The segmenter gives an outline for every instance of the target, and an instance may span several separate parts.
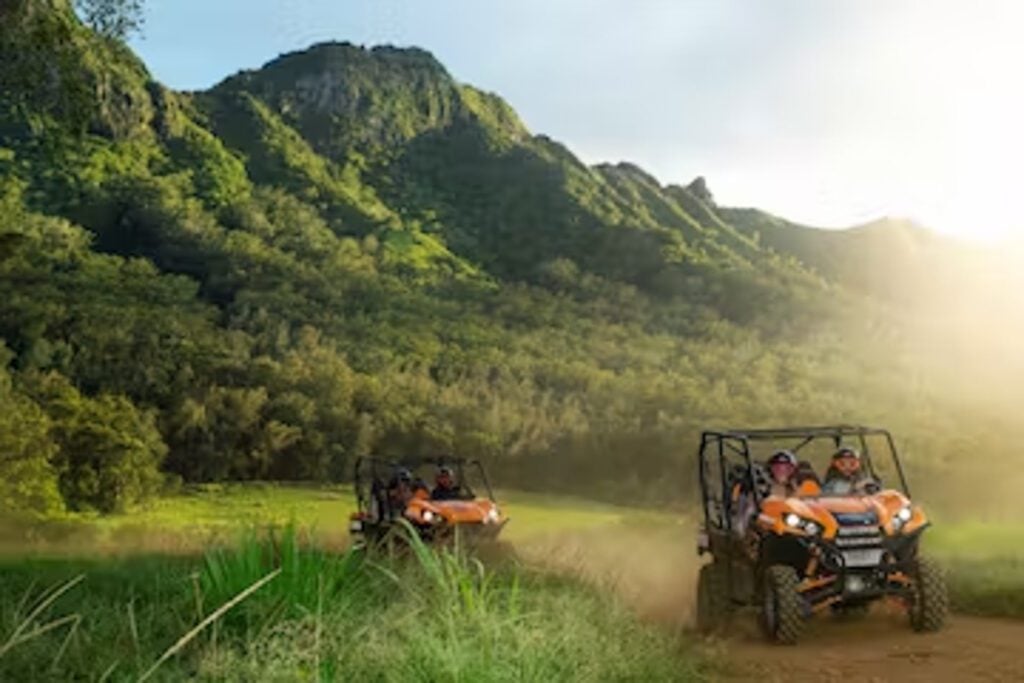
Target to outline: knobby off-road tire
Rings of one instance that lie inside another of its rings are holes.
[[[727,622],[732,612],[732,605],[728,583],[727,568],[720,563],[712,562],[701,567],[698,577],[696,614],[696,624],[698,631],[707,634],[720,630]]]
[[[914,571],[909,615],[911,627],[918,632],[935,632],[941,630],[948,614],[948,596],[944,573],[940,566],[931,559],[922,557],[917,559]]]
[[[767,638],[776,643],[790,645],[795,644],[799,639],[803,631],[805,623],[804,600],[798,590],[800,581],[794,568],[784,565],[772,565],[764,572],[762,591],[761,626]]]

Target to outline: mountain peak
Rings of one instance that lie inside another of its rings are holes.
[[[299,130],[320,153],[335,158],[343,157],[351,150],[365,151],[390,148],[424,132],[450,124],[460,106],[459,86],[438,61],[426,50],[390,46],[364,47],[345,42],[325,42],[300,51],[281,55],[258,70],[241,72],[215,87],[214,93],[246,91],[263,101]]]
[[[368,156],[397,149],[414,137],[447,128],[459,120],[481,127],[492,139],[514,144],[528,138],[528,132],[512,108],[498,96],[458,83],[431,53],[422,49],[381,45],[368,48],[347,42],[324,42],[302,51],[283,54],[257,70],[241,72],[217,85],[211,92],[214,96],[244,92],[259,99],[299,132],[319,154],[341,161],[353,151]]]
[[[715,203],[713,195],[707,185],[706,179],[702,176],[697,176],[685,189],[695,197],[705,203],[714,207]]]
[[[423,74],[437,78],[451,80],[445,68],[429,51],[414,47],[405,48],[391,45],[363,46],[346,41],[328,41],[315,44],[306,49],[285,53],[265,64],[260,71],[271,72],[279,69],[299,76],[332,71],[344,73],[356,69],[386,70],[391,69],[422,70]]]

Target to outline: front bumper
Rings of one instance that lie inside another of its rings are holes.
[[[861,602],[887,596],[908,597],[911,589],[910,578],[913,574],[922,528],[910,534],[884,537],[878,547],[858,549],[877,553],[879,561],[866,564],[850,564],[847,560],[850,556],[849,549],[843,549],[830,540],[818,539],[804,539],[812,563],[816,563],[815,576],[808,579],[810,586],[802,593],[809,603],[816,604],[825,601]]]
[[[456,538],[470,542],[493,540],[498,536],[508,521],[507,517],[499,522],[491,523],[457,523],[451,524],[445,523],[430,525],[417,525],[420,535],[426,540],[447,540]]]

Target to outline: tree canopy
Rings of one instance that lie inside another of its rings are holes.
[[[144,23],[144,0],[75,0],[75,6],[84,22],[101,35],[112,38],[123,40],[133,34],[141,31]]]

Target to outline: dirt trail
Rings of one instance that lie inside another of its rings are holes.
[[[768,644],[760,636],[753,613],[736,615],[726,638],[706,642],[707,649],[722,656],[723,670],[718,673],[723,681],[791,682],[896,682],[900,683],[982,681],[1024,681],[1024,622],[953,615],[946,629],[936,634],[915,634],[908,626],[905,615],[881,604],[869,615],[857,621],[840,621],[828,615],[818,615],[809,624],[800,646],[787,647]],[[678,629],[690,629],[693,622],[693,592],[698,562],[688,540],[693,537],[682,527],[649,529],[605,529],[556,535],[515,545],[521,559],[553,569],[573,572],[614,590],[645,617]]]
[[[878,610],[857,623],[844,623],[822,616],[812,621],[801,644],[795,647],[776,646],[765,643],[756,631],[753,618],[739,617],[736,632],[723,642],[734,663],[722,678],[727,681],[786,682],[790,681],[869,682],[896,681],[900,683],[982,681],[1024,681],[1024,623],[995,619],[953,616],[946,629],[936,634],[916,634],[909,628],[903,615]]]

